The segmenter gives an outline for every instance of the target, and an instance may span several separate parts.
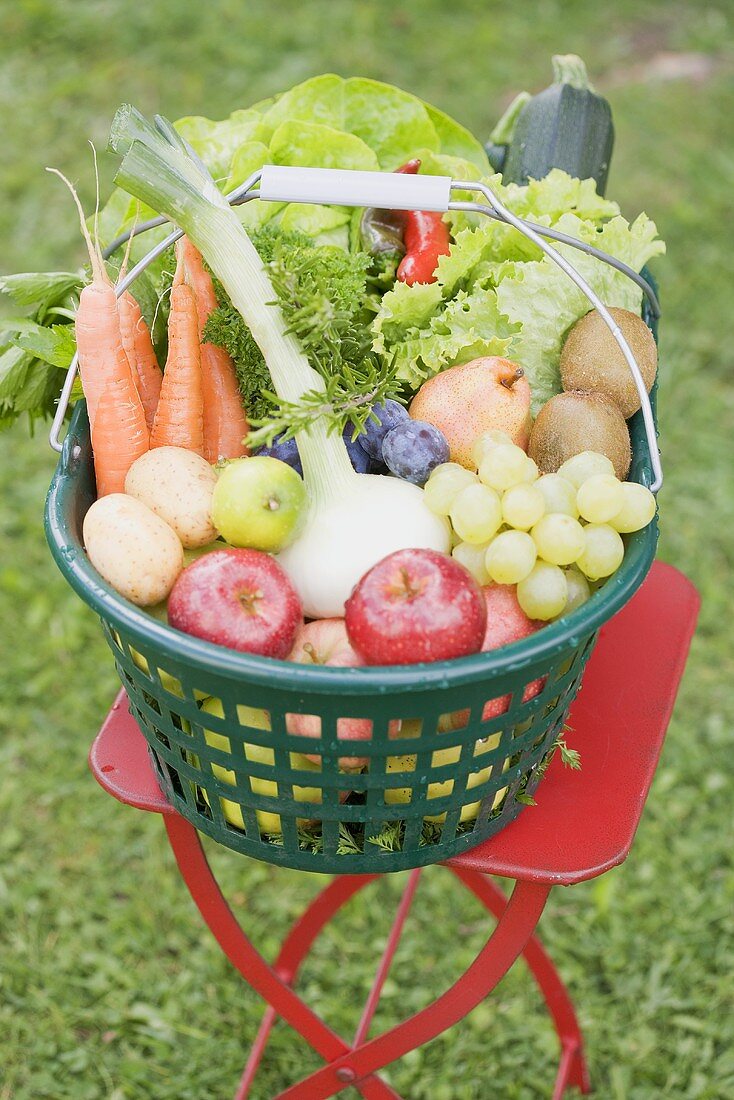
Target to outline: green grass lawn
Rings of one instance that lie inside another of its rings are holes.
[[[462,0],[263,2],[171,0],[135,5],[118,0],[20,0],[1,6],[3,154],[0,160],[0,268],[5,271],[64,268],[82,258],[74,212],[64,190],[42,168],[53,163],[78,180],[87,207],[94,191],[88,137],[103,146],[112,112],[126,98],[148,112],[221,116],[319,71],[365,74],[402,84],[438,104],[483,136],[515,90],[546,84],[551,52],[580,52],[612,102],[618,138],[608,192],[630,216],[646,208],[668,243],[668,257],[656,265],[662,296],[660,411],[666,485],[661,497],[661,557],[685,570],[704,595],[700,625],[649,805],[628,863],[597,881],[551,895],[541,930],[577,1000],[597,1095],[608,1100],[721,1100],[734,1096],[731,983],[734,960],[731,803],[734,662],[731,623],[734,402],[734,243],[730,215],[734,181],[734,4],[549,1],[532,5]],[[35,439],[20,425],[0,439],[0,1100],[195,1099],[232,1095],[259,1017],[259,1003],[224,961],[186,896],[157,820],[116,804],[99,790],[86,769],[86,752],[117,686],[98,625],[57,574],[43,541],[41,508],[55,462],[39,427]],[[554,1035],[528,973],[519,966],[463,1024],[388,1070],[389,1080],[409,1100],[548,1097],[557,1055]],[[428,872],[377,1018],[381,1029],[428,1001],[467,964],[488,932],[480,907],[454,890],[445,871]],[[302,990],[342,1033],[353,1032],[401,880],[387,879],[364,893],[319,943],[303,974]],[[322,881],[217,851],[213,857],[250,929],[271,955],[283,930]],[[309,1050],[283,1026],[276,1029],[254,1097],[266,1100],[315,1063]]]

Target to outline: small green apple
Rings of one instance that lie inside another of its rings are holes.
[[[275,554],[295,540],[305,522],[307,510],[307,497],[303,480],[291,466],[271,456],[254,456],[234,460],[226,465],[219,477],[213,493],[212,506],[212,522],[227,542],[236,547],[255,549]]]

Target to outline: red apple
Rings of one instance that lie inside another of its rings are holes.
[[[344,667],[361,666],[365,663],[350,643],[343,618],[326,618],[311,621],[300,626],[288,659],[298,663]]]
[[[364,665],[364,661],[350,644],[343,618],[332,618],[309,622],[300,628],[288,659],[299,663],[323,665],[334,667],[354,667]],[[347,740],[370,740],[372,736],[372,723],[370,719],[341,717],[337,719],[337,738]],[[319,717],[314,715],[297,714],[286,714],[287,732],[301,736],[318,737],[321,732]],[[363,767],[368,761],[368,757],[343,757],[338,760],[342,769],[354,769]],[[389,736],[396,737],[400,729],[400,720],[392,720],[389,725]],[[321,762],[320,754],[305,754],[310,761]]]
[[[180,574],[170,594],[168,605],[168,622],[177,629],[217,644],[238,650],[276,658],[287,658],[303,618],[301,603],[287,575],[274,559],[264,552],[247,549],[227,548],[211,552],[195,561]]]
[[[351,644],[369,665],[409,664],[462,657],[479,651],[486,626],[486,605],[480,588],[467,569],[454,559],[436,551],[424,549],[404,549],[392,553],[372,567],[356,585],[345,605],[345,623]]]
[[[490,651],[527,637],[537,631],[544,623],[529,618],[522,609],[517,598],[515,585],[496,585],[488,585],[482,589],[487,609],[487,624],[481,651]]]
[[[351,646],[343,619],[331,618],[312,621],[300,627],[288,659],[298,663],[344,667],[364,666],[364,661]],[[369,719],[341,717],[337,721],[337,737],[346,740],[370,740],[372,733],[372,724]],[[286,715],[287,731],[292,734],[311,737],[319,737],[321,733],[320,718],[315,715],[290,713]],[[339,766],[346,769],[359,768],[367,763],[367,757],[345,757],[339,759]],[[306,753],[307,759],[318,763],[321,759],[320,754]]]
[[[515,585],[492,585],[482,588],[487,610],[487,623],[482,648],[483,652],[491,651],[531,635],[545,624],[528,618],[518,603]],[[488,701],[483,708],[482,720],[486,721],[507,712],[511,702],[511,693]],[[465,728],[469,719],[469,709],[451,713],[438,728],[446,727],[450,730]],[[532,682],[524,687],[523,702],[532,699],[541,691],[545,682],[543,677]]]

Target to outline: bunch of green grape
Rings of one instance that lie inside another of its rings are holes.
[[[449,517],[454,533],[453,556],[463,564],[480,584],[516,584],[519,603],[529,618],[548,621],[574,609],[589,599],[592,583],[603,581],[617,570],[625,555],[622,534],[642,529],[652,520],[656,508],[654,495],[642,485],[617,480],[611,461],[601,453],[586,451],[568,459],[556,473],[540,475],[535,462],[503,432],[489,431],[478,437],[471,450],[477,473],[451,461],[436,467],[425,486],[426,505],[437,514]]]

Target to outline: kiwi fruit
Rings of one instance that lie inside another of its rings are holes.
[[[617,342],[599,313],[593,310],[580,319],[569,331],[560,357],[560,372],[564,390],[604,393],[617,403],[626,420],[640,408],[641,402],[631,371]],[[627,341],[639,366],[647,391],[651,389],[657,373],[657,348],[652,333],[640,316],[622,308],[610,308],[610,313]]]
[[[616,476],[621,480],[625,480],[631,461],[631,449],[629,433],[625,420],[617,404],[605,394],[573,391],[559,394],[553,397],[543,406],[532,428],[528,452],[543,473],[555,473],[566,460],[583,451],[595,451],[605,454],[613,464]]]

